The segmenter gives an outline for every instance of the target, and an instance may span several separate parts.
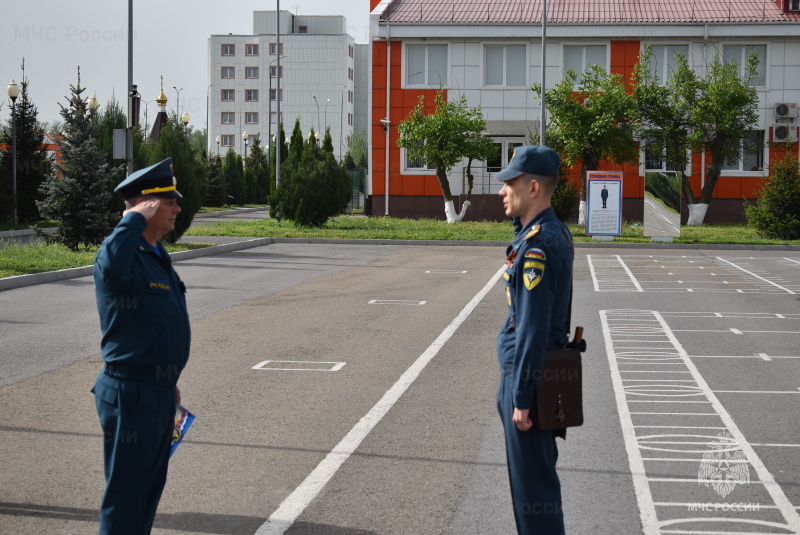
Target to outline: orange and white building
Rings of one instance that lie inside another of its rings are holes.
[[[476,175],[472,204],[465,219],[502,218],[498,182],[492,179],[491,172],[506,166],[515,146],[530,143],[530,133],[538,131],[542,107],[529,87],[542,81],[541,0],[370,0],[369,120],[370,166],[367,209],[370,215],[444,218],[444,200],[434,172],[409,159],[397,145],[397,125],[407,117],[423,94],[429,106],[441,84],[450,99],[465,95],[470,106],[480,106],[487,121],[487,133],[501,149],[497,162],[472,162]],[[705,221],[742,221],[742,198],[754,198],[776,152],[775,141],[792,140],[797,151],[800,97],[800,0],[586,0],[582,2],[551,0],[547,2],[546,90],[560,82],[567,68],[580,72],[592,62],[629,80],[643,48],[651,44],[661,79],[666,79],[677,52],[687,57],[693,69],[702,75],[717,52],[742,64],[748,52],[756,51],[761,59],[755,85],[758,94],[759,122],[749,135],[764,147],[725,164]],[[664,169],[664,158],[642,146],[639,165],[607,166],[624,172],[623,217],[629,220],[642,220],[645,171]],[[698,196],[711,156],[693,153],[687,171]],[[465,198],[464,166],[456,166],[449,175],[457,210]]]

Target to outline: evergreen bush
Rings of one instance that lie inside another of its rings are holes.
[[[770,175],[764,179],[757,204],[752,205],[745,200],[745,213],[750,225],[754,227],[761,236],[768,238],[790,240],[800,239],[800,172],[798,159],[791,151],[791,144],[787,144],[781,157],[770,165]]]

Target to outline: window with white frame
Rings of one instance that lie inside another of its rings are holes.
[[[226,102],[234,102],[235,100],[235,90],[231,89],[222,89],[221,92],[221,101]]]
[[[276,89],[271,89],[270,92],[270,100],[274,101],[279,99],[282,100],[283,89],[281,89],[279,93]],[[277,96],[280,95],[280,97]]]
[[[527,62],[525,45],[508,45],[504,46],[484,46],[484,86],[505,86],[522,87],[526,86]]]
[[[221,112],[221,120],[222,124],[235,124],[235,113],[233,112]]]
[[[651,45],[651,57],[650,74],[653,79],[657,78],[662,85],[669,81],[678,67],[678,55],[688,59],[688,53],[689,49],[688,45]]]
[[[259,68],[257,67],[246,67],[245,70],[246,78],[249,79],[258,79],[259,77]]]
[[[221,70],[221,78],[224,79],[231,79],[235,78],[235,67],[222,67]]]
[[[246,112],[245,115],[245,123],[248,124],[258,124],[259,120],[259,116],[258,112]]]
[[[258,56],[259,54],[259,45],[257,44],[247,44],[245,45],[246,55],[249,56]]]
[[[222,135],[221,138],[221,145],[224,147],[233,147],[235,143],[235,136],[233,135]]]
[[[563,73],[570,69],[577,74],[579,78],[589,65],[598,65],[604,69],[607,65],[607,45],[564,45],[563,50]]]
[[[732,158],[728,159],[723,163],[722,170],[732,172],[759,172],[764,170],[764,153],[765,151],[764,130],[753,130],[747,132],[742,141],[738,158]]]
[[[274,66],[270,66],[270,76],[273,78],[278,77],[282,77],[283,67],[282,65],[279,69],[278,67],[273,65]]]
[[[258,102],[258,90],[256,89],[246,89],[245,92],[245,101],[248,102]]]
[[[663,141],[656,136],[649,136],[645,135],[640,146],[643,152],[644,171],[677,171],[678,169],[674,162],[669,162]],[[687,152],[686,158],[686,169],[683,171],[688,175],[690,171],[690,153]]]
[[[428,166],[423,163],[421,158],[413,159],[409,158],[408,154],[406,149],[402,149],[402,156],[404,164],[404,168],[403,171],[424,172],[435,171],[435,167],[431,166]]]
[[[800,11],[800,0],[790,0],[789,5],[789,10],[792,11]]]
[[[766,45],[729,45],[725,44],[723,47],[723,58],[726,63],[731,62],[735,62],[738,67],[738,73],[740,77],[745,75],[745,69],[746,61],[750,54],[754,52],[758,55],[758,64],[756,68],[755,76],[751,82],[751,86],[766,86],[766,67],[767,49]]]
[[[221,55],[224,56],[234,56],[235,54],[235,45],[233,44],[222,44],[221,47]]]
[[[446,86],[448,82],[448,45],[406,45],[406,85],[413,85]]]
[[[270,43],[269,48],[270,46],[270,55],[276,55],[278,48],[278,47],[277,43]],[[284,45],[285,44],[281,43],[279,49],[280,47],[280,54],[283,55],[284,51]]]
[[[270,120],[272,124],[277,124],[278,120],[278,115],[276,111],[272,111],[270,116],[271,118]],[[281,112],[280,116],[282,122],[283,113]]]

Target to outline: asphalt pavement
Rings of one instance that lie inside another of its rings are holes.
[[[171,463],[169,479],[155,524],[157,534],[505,534],[514,532],[502,440],[494,402],[498,376],[494,341],[507,309],[498,276],[505,257],[501,245],[469,246],[292,242],[264,244],[175,262],[186,284],[193,331],[193,353],[181,382],[184,403],[198,418]],[[610,246],[576,248],[573,325],[583,325],[590,348],[584,356],[584,400],[586,423],[558,443],[566,525],[569,534],[688,533],[800,533],[800,430],[796,424],[800,401],[800,324],[800,253],[793,251]],[[90,276],[0,291],[0,517],[0,534],[94,533],[102,486],[102,440],[90,389],[100,368],[99,331]]]

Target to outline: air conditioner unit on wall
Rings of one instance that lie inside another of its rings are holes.
[[[794,142],[798,141],[798,126],[782,123],[773,125],[772,138],[772,142]]]
[[[797,103],[776,103],[774,110],[775,114],[775,118],[787,118],[798,117],[798,110]]]

